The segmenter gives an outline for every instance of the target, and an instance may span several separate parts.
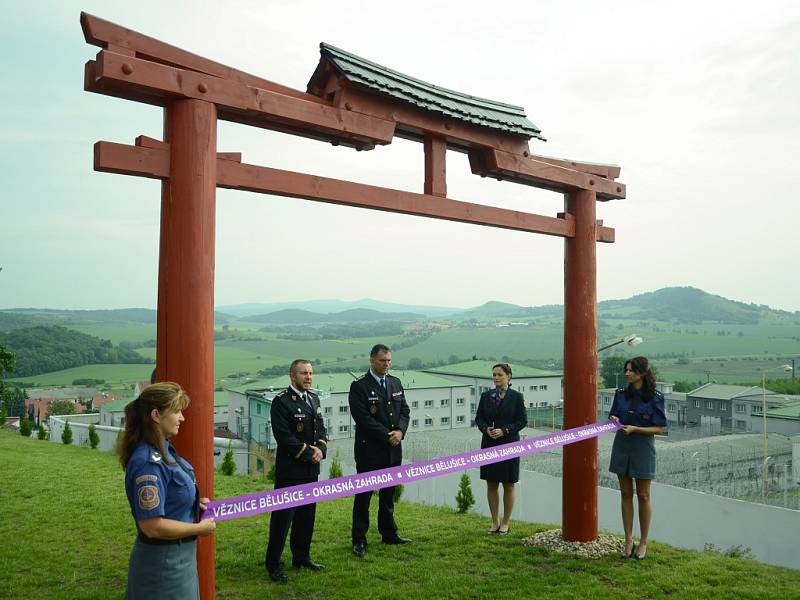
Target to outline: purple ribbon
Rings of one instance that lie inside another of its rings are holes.
[[[221,521],[246,517],[334,499],[401,484],[406,484],[528,455],[589,439],[623,428],[618,422],[609,420],[488,448],[461,453],[425,461],[310,483],[249,494],[210,502],[200,518],[214,517],[216,521]]]

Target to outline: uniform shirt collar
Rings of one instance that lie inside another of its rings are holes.
[[[292,389],[292,391],[298,395],[298,397],[302,398],[305,393],[306,395],[306,392],[303,392],[298,390],[292,385],[288,386]]]
[[[374,372],[370,366],[369,372],[376,382],[380,385],[380,380],[384,378],[384,383],[385,382],[388,375],[381,376]]]

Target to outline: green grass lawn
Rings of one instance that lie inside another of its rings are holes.
[[[451,509],[400,502],[396,514],[402,534],[415,540],[411,546],[381,546],[374,527],[374,509],[368,556],[361,561],[350,555],[350,498],[319,504],[312,556],[327,567],[322,573],[289,570],[290,583],[281,586],[270,582],[262,569],[269,515],[219,523],[216,535],[217,598],[236,600],[272,598],[310,599],[365,598],[407,599],[631,598],[799,598],[800,571],[770,566],[746,559],[682,550],[652,542],[645,562],[622,560],[612,555],[596,561],[522,546],[519,540],[554,525],[513,522],[511,534],[504,538],[486,535],[487,519],[474,514],[459,515]],[[1,598],[96,599],[121,598],[124,592],[128,557],[135,531],[123,490],[123,473],[112,454],[31,439],[0,429],[0,530]],[[216,497],[228,497],[264,489],[265,481],[243,476],[217,477]],[[290,563],[288,547],[283,558]]]

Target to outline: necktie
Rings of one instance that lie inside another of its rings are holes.
[[[381,391],[382,390],[384,397],[386,396],[386,389],[385,380],[386,379],[382,378],[380,380]]]
[[[303,399],[309,407],[310,408],[313,410],[313,405],[310,398],[307,394],[303,394]]]

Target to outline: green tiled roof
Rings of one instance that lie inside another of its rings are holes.
[[[490,379],[495,362],[482,360],[474,360],[430,369],[426,369],[426,372],[439,374]],[[563,373],[551,371],[547,371],[521,365],[510,364],[514,378],[553,377],[560,377]]]
[[[772,409],[767,411],[767,416],[785,419],[796,420],[800,420],[800,402],[794,402],[796,403],[787,404],[779,408]]]
[[[372,62],[325,43],[320,43],[321,60],[329,60],[335,69],[349,81],[411,104],[425,110],[439,113],[455,119],[476,125],[528,137],[533,137],[544,140],[538,127],[528,120],[523,107],[508,104],[469,95],[434,85],[417,79]],[[309,85],[309,92],[314,80],[313,75]]]
[[[762,395],[762,388],[758,386],[751,387],[735,385],[708,383],[689,392],[687,396],[706,399],[729,400],[736,398],[743,398]],[[767,388],[766,393],[769,397],[775,394]]]
[[[106,403],[101,406],[101,410],[104,410],[108,412],[120,412],[124,410],[125,406],[129,403],[135,399],[131,397],[127,397],[111,401]]]

